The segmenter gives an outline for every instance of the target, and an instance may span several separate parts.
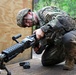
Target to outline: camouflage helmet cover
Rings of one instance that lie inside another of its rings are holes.
[[[28,12],[32,10],[28,8],[27,8],[20,10],[18,13],[16,19],[17,17],[17,25],[21,27],[23,27],[23,23],[22,25],[23,20],[22,22],[24,16],[27,15]]]

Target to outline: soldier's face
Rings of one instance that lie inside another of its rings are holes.
[[[31,12],[30,12],[24,17],[23,21],[24,27],[29,27],[33,26],[33,20],[32,22],[33,16]]]

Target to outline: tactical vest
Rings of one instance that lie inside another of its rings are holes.
[[[65,27],[64,28],[61,28],[53,31],[51,31],[50,32],[46,34],[46,42],[45,39],[41,41],[42,42],[42,44],[46,44],[49,43],[49,41],[47,41],[48,40],[50,39],[50,41],[53,40],[55,42],[62,37],[62,35],[63,35],[68,32],[67,32],[72,30],[75,29],[76,27],[75,27],[75,24],[73,21],[69,16],[68,14],[66,14],[67,13],[61,10],[59,8],[56,7],[50,7],[50,6],[45,7],[37,12],[38,20],[39,20],[39,25],[36,26],[36,29],[48,24],[47,25],[49,24],[50,26],[56,22],[54,20],[56,18],[59,21],[60,24]],[[64,21],[64,22],[60,21],[61,16],[65,20],[65,17],[66,17],[66,22]],[[47,28],[45,28],[45,31]],[[66,16],[64,17],[64,16]],[[64,24],[63,24],[64,23]],[[59,25],[58,25],[59,26]],[[52,33],[51,33],[52,32]]]

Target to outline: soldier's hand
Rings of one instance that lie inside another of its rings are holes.
[[[35,54],[36,53],[37,53],[40,47],[40,45],[36,47],[34,47]]]
[[[40,29],[38,29],[33,32],[34,33],[36,34],[36,37],[38,40],[42,38],[43,36],[44,38],[44,32]]]

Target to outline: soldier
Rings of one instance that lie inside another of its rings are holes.
[[[36,12],[31,11],[29,8],[26,8],[19,11],[17,15],[17,25],[24,28],[26,27],[30,27],[35,26],[36,30],[35,29],[33,33],[37,34],[36,35],[36,38],[39,40],[34,47],[34,51],[38,54],[42,53],[43,52],[42,58],[41,61],[43,66],[52,66],[62,62],[65,61],[65,64],[63,69],[66,70],[72,70],[74,67],[75,62],[76,48],[76,32],[75,28],[76,29],[74,20],[65,12],[56,7],[52,6],[47,6],[45,7],[40,10]]]

